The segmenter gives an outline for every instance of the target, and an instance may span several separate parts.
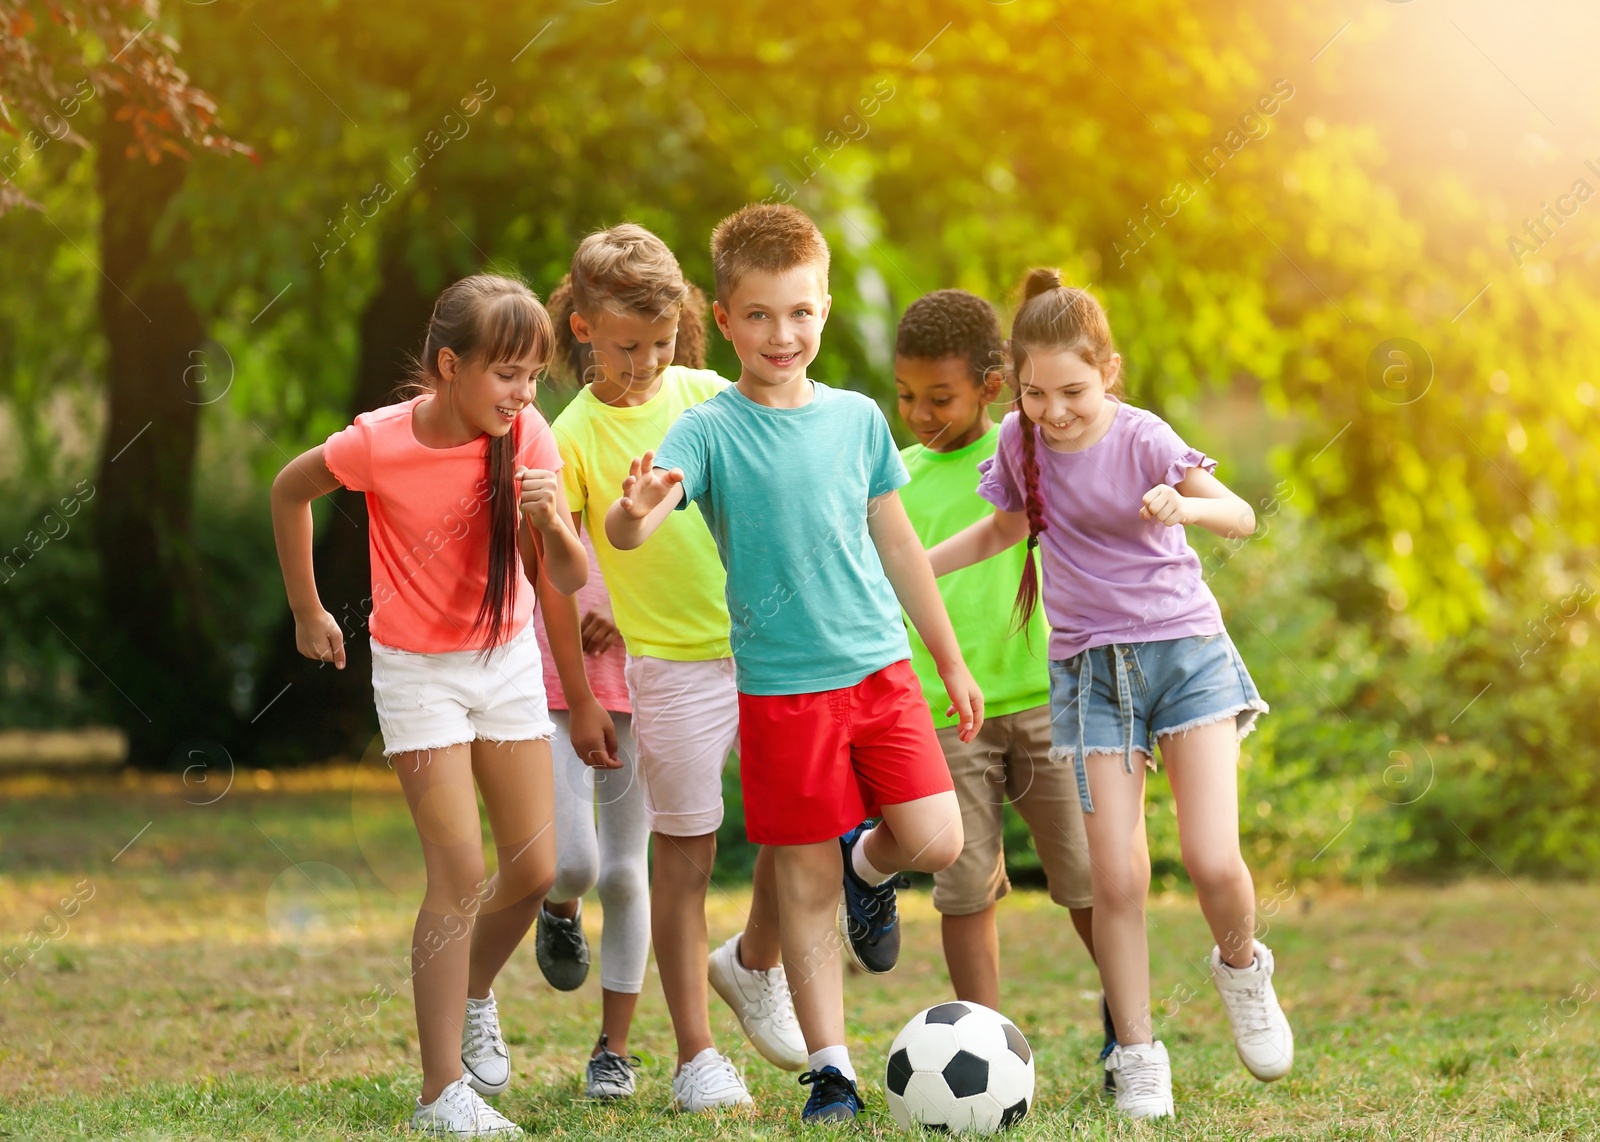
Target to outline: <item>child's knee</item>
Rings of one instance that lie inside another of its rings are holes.
[[[598,873],[597,862],[587,859],[575,859],[558,863],[553,882],[548,895],[559,901],[569,901],[581,898],[596,886]]]
[[[964,837],[960,821],[957,817],[949,828],[940,832],[916,851],[912,861],[912,868],[917,871],[927,873],[939,872],[950,867],[960,857],[964,844]]]
[[[647,878],[643,869],[630,865],[619,865],[605,870],[598,878],[598,891],[602,904],[609,910],[622,907],[645,898],[648,891]]]
[[[1192,883],[1198,892],[1205,893],[1227,891],[1237,886],[1245,869],[1242,857],[1236,853],[1210,854],[1184,853],[1185,868]]]
[[[430,910],[469,914],[475,910],[475,903],[484,886],[486,875],[486,867],[481,855],[468,854],[445,865],[436,864],[428,869],[426,895]]]

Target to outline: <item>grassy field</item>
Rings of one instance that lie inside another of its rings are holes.
[[[288,775],[212,774],[209,779],[0,778],[0,994],[0,1136],[23,1138],[364,1138],[402,1134],[419,1083],[404,954],[419,888],[419,855],[391,774],[369,765]],[[1312,884],[1259,885],[1282,996],[1299,1038],[1296,1072],[1272,1087],[1255,1083],[1237,1062],[1202,962],[1211,942],[1189,895],[1158,895],[1149,912],[1160,1033],[1173,1055],[1179,1117],[1168,1125],[1123,1125],[1098,1095],[1096,980],[1063,915],[1037,892],[1017,892],[1000,912],[1007,973],[1003,1008],[1028,1034],[1038,1058],[1038,1097],[1015,1138],[1586,1139],[1600,1137],[1600,963],[1600,888],[1495,880],[1440,886],[1383,886],[1367,893]],[[552,992],[525,947],[497,986],[518,1079],[499,1107],[533,1133],[554,1138],[781,1138],[799,1135],[800,1087],[745,1048],[726,1009],[712,1013],[722,1044],[748,1072],[757,1113],[740,1117],[684,1118],[666,1111],[672,1045],[657,982],[648,980],[632,1049],[644,1058],[640,1097],[624,1108],[584,1102],[578,1075],[598,1014],[597,979],[573,995]],[[848,1135],[894,1136],[880,1091],[884,1051],[905,1018],[947,995],[935,916],[924,893],[906,894],[906,954],[893,976],[848,980],[851,1049],[865,1076],[870,1112]],[[720,939],[741,924],[744,889],[733,882],[715,891],[711,933]]]

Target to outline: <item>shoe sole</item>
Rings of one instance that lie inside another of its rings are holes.
[[[753,1100],[747,1096],[744,1100],[717,1103],[693,1109],[687,1108],[675,1098],[672,1103],[673,1109],[677,1112],[683,1114],[699,1114],[722,1110],[734,1110],[745,1109],[753,1107]]]
[[[495,1097],[507,1090],[510,1084],[509,1073],[506,1081],[496,1086],[487,1083],[480,1079],[463,1058],[462,1063],[464,1075],[467,1079],[469,1086],[481,1096],[486,1097]]]
[[[717,960],[713,959],[709,964],[708,977],[712,988],[734,1013],[746,1038],[769,1063],[785,1071],[799,1071],[809,1064],[809,1055],[798,1058],[780,1056],[774,1053],[753,1035],[742,1011],[740,1002],[736,1001],[737,990],[729,979],[717,970]]]
[[[874,975],[887,975],[898,965],[898,957],[895,963],[886,968],[875,968],[866,963],[856,950],[849,932],[849,916],[848,903],[841,897],[838,915],[838,928],[845,950],[852,961],[864,972]]]
[[[1288,1061],[1281,1071],[1265,1073],[1259,1072],[1241,1057],[1241,1061],[1248,1072],[1260,1082],[1269,1083],[1277,1081],[1285,1077],[1293,1070],[1293,1058],[1292,1053]]]

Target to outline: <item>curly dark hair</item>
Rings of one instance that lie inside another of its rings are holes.
[[[981,384],[988,373],[1003,367],[1003,345],[998,317],[988,301],[962,289],[941,289],[921,297],[909,306],[899,322],[896,343],[896,354],[930,361],[958,355],[967,358],[973,383]]]

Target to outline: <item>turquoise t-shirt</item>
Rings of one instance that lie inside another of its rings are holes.
[[[984,696],[986,717],[997,717],[1049,704],[1048,629],[1042,607],[1036,608],[1026,630],[1012,634],[1014,600],[1029,550],[1019,543],[996,556],[940,578],[937,582],[965,661]],[[1000,434],[997,426],[976,441],[956,451],[940,453],[916,444],[900,452],[910,474],[910,482],[900,493],[909,518],[923,544],[929,548],[993,513],[995,507],[978,495],[979,464],[994,455]],[[944,714],[950,702],[929,650],[911,629],[912,661],[937,727],[958,725],[958,719]]]
[[[881,410],[865,395],[812,382],[813,399],[803,407],[779,409],[757,404],[732,386],[683,413],[669,430],[655,457],[655,467],[684,471],[682,508],[694,501],[710,529],[727,574],[726,592],[739,691],[753,695],[812,693],[846,687],[911,654],[900,609],[868,531],[868,501],[899,488],[909,479]]]

